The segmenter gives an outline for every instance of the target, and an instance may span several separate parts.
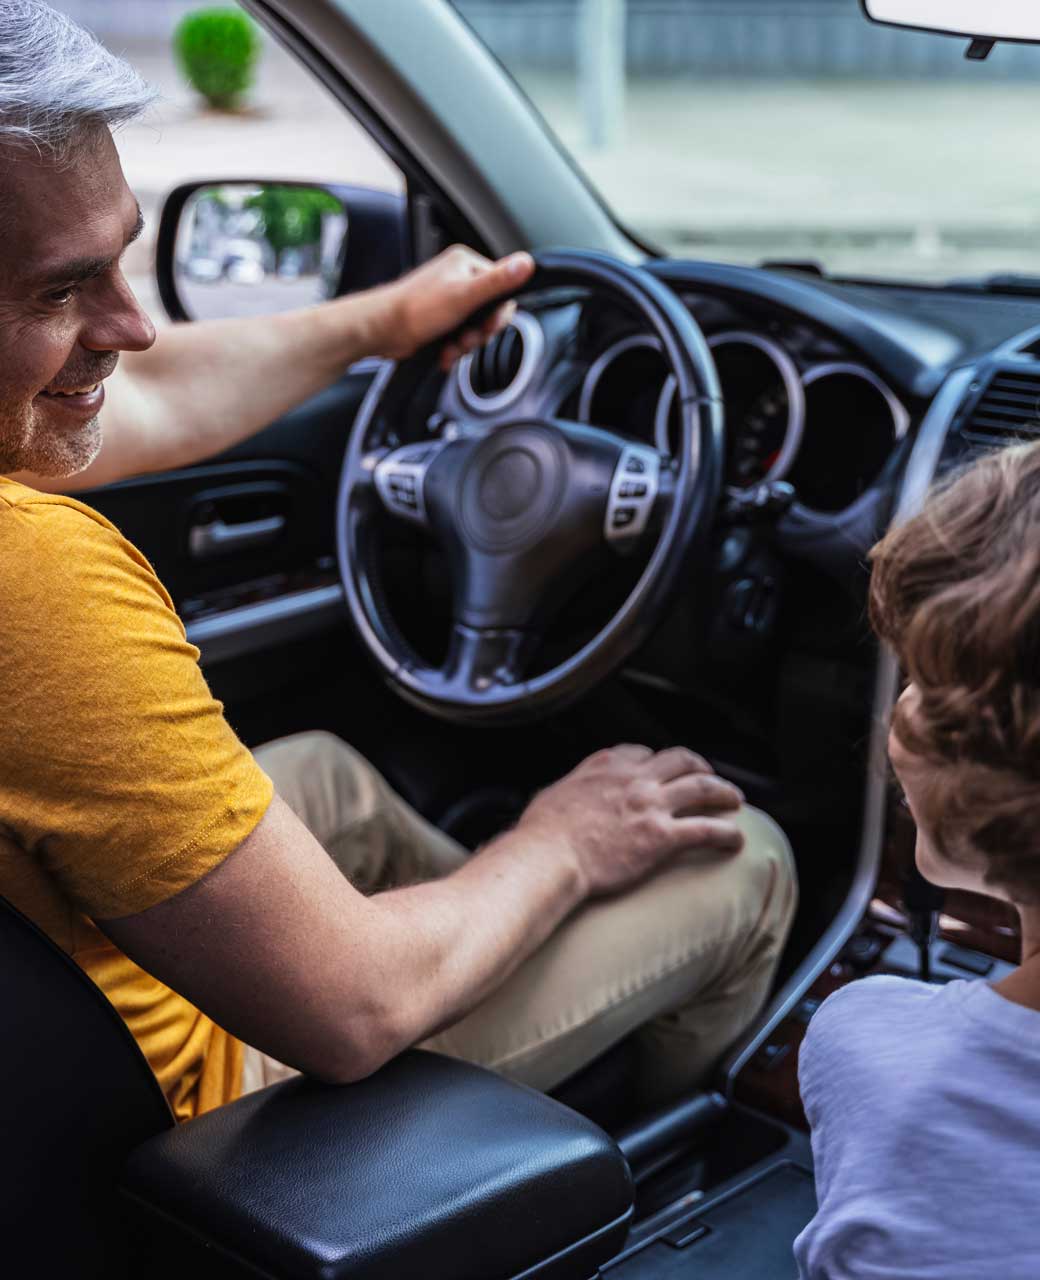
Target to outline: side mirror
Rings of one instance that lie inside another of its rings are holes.
[[[308,305],[396,278],[408,265],[408,222],[405,196],[358,187],[285,181],[217,179],[176,187],[163,206],[157,241],[156,264],[159,293],[167,313],[176,321],[270,314]]]

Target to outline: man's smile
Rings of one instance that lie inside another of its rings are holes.
[[[59,371],[54,380],[37,393],[35,401],[54,407],[64,416],[88,421],[97,415],[103,405],[105,397],[104,381],[114,372],[118,362],[118,352],[96,353],[89,359],[81,354],[80,358]],[[82,366],[76,369],[75,364]]]
[[[100,382],[96,382],[87,386],[69,389],[53,389],[45,391],[44,394],[55,396],[68,396],[85,395],[90,394],[98,389]]]
[[[92,417],[99,411],[104,401],[105,393],[103,382],[99,381],[79,387],[64,389],[53,388],[41,391],[36,398],[45,401],[62,409]]]

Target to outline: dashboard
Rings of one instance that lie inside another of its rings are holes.
[[[833,717],[833,744],[861,739],[874,662],[864,625],[868,551],[889,524],[911,454],[954,371],[970,369],[1040,327],[1040,299],[991,295],[981,291],[828,280],[805,269],[761,269],[692,261],[660,260],[646,266],[688,308],[711,350],[725,414],[724,492],[711,538],[695,552],[669,618],[627,670],[668,695],[693,699],[702,724],[716,711],[720,758],[732,761],[746,748],[750,768],[769,773],[783,760],[815,758],[803,735],[810,713],[821,744],[827,713]],[[607,429],[667,457],[677,449],[675,386],[657,338],[615,297],[566,288],[527,296],[510,331],[460,362],[437,404],[436,422],[493,412],[520,420],[557,417]],[[619,604],[639,567],[641,553],[608,559],[590,589],[571,598],[555,619],[561,651]],[[422,420],[408,439],[437,428]],[[825,768],[833,753],[825,750],[816,767]]]
[[[725,486],[731,496],[782,486],[790,500],[770,533],[775,545],[843,579],[887,524],[899,479],[927,410],[954,369],[975,364],[1040,325],[1040,299],[964,289],[826,279],[804,268],[759,268],[663,259],[646,265],[691,311],[712,352],[726,413]],[[553,414],[609,429],[672,456],[677,440],[674,384],[657,339],[606,298],[586,297],[532,301],[503,340],[461,361],[442,408],[450,419],[454,412],[508,407],[519,415]],[[534,375],[540,365],[553,371],[547,382]]]
[[[725,415],[724,490],[713,548],[697,560],[713,579],[706,607],[714,618],[730,617],[745,641],[753,630],[773,655],[777,627],[806,628],[809,648],[827,632],[844,651],[861,635],[867,552],[888,525],[907,462],[931,407],[955,370],[973,367],[1040,327],[1040,298],[1000,296],[966,286],[962,289],[829,280],[799,267],[762,269],[693,261],[659,260],[646,266],[689,309],[712,353]],[[461,361],[436,400],[403,426],[402,438],[419,440],[458,419],[558,417],[608,429],[667,458],[678,446],[675,385],[657,338],[615,297],[566,288],[528,295],[509,330]],[[693,669],[675,645],[671,672]],[[729,658],[729,634],[716,647]]]

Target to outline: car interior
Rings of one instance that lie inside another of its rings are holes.
[[[489,254],[530,246],[538,268],[508,329],[443,373],[433,348],[397,365],[368,360],[254,438],[207,463],[82,494],[145,553],[168,588],[231,723],[249,746],[306,729],[329,729],[360,749],[412,805],[471,850],[514,821],[532,794],[599,748],[626,741],[692,747],[784,827],[798,861],[800,907],[770,1002],[704,1088],[648,1115],[635,1107],[625,1041],[546,1097],[463,1063],[413,1050],[360,1084],[339,1088],[293,1079],[176,1127],[148,1067],[105,998],[12,907],[0,911],[4,969],[33,975],[18,987],[6,1054],[15,1105],[7,1138],[17,1233],[8,1255],[33,1257],[35,1274],[70,1276],[440,1277],[463,1280],[793,1276],[792,1241],[815,1211],[811,1150],[797,1086],[798,1043],[823,997],[870,972],[944,978],[1000,975],[1017,957],[1017,921],[986,900],[932,890],[913,869],[914,828],[887,771],[884,735],[900,672],[866,625],[867,551],[891,522],[913,513],[933,479],[985,449],[1032,430],[1040,388],[1040,298],[1018,289],[835,278],[798,261],[751,267],[652,255],[615,223],[506,74],[446,3],[418,0],[409,33],[377,4],[251,0],[244,6],[361,122],[407,176],[403,197],[328,183],[347,223],[331,293],[386,281],[455,240]],[[172,319],[191,322],[183,265],[184,221],[207,179],[175,190],[164,207],[156,261],[160,294]],[[70,1092],[57,1067],[71,1042],[79,1044],[78,1088]],[[47,1041],[60,1030],[38,1018],[40,1001],[62,1002],[61,1053]],[[496,139],[481,139],[477,116],[498,120]],[[420,38],[430,52],[419,70],[407,55]]]

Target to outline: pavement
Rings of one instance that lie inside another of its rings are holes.
[[[818,258],[834,271],[936,279],[994,271],[1040,272],[1040,167],[1033,162],[1035,121],[1040,89],[1018,82],[670,79],[629,81],[624,133],[607,149],[586,146],[575,78],[520,69],[516,73],[523,87],[624,222],[648,239],[675,253],[748,263],[768,257]],[[164,44],[122,49],[164,96],[149,118],[124,129],[117,138],[129,181],[139,195],[151,232],[162,197],[174,184],[198,177],[274,177],[355,182],[399,191],[400,173],[320,86],[283,51],[268,42],[248,109],[234,114],[208,111],[181,81]],[[158,307],[150,281],[151,240],[147,235],[128,258],[128,269],[152,310]]]
[[[596,153],[583,145],[575,86],[555,76],[528,75],[524,86],[602,192],[630,226],[672,252],[746,262],[767,257],[818,257],[834,271],[941,279],[957,274],[1009,270],[1040,272],[1040,168],[1032,162],[1040,89],[1024,83],[814,80],[693,80],[636,81],[629,84],[625,134],[612,149]]]

